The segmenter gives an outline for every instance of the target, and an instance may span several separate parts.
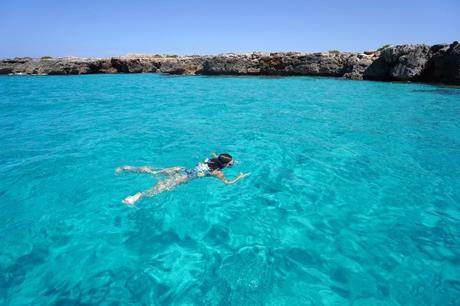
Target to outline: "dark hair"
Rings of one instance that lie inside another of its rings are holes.
[[[221,153],[217,158],[213,158],[208,161],[207,164],[210,169],[213,170],[219,169],[220,170],[226,167],[226,163],[227,164],[233,160],[232,156],[230,154],[226,153]]]

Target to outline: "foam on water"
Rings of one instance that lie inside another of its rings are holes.
[[[460,89],[435,87],[427,85],[350,81],[324,78],[180,77],[142,74],[136,75],[99,75],[56,77],[0,77],[0,219],[0,303],[13,305],[37,304],[164,304],[187,305],[452,305],[460,303]],[[214,151],[231,153],[241,162],[227,173],[231,177],[241,171],[253,174],[231,187],[212,179],[199,179],[130,208],[120,203],[123,197],[151,187],[157,180],[146,174],[114,175],[114,169],[120,165],[192,166]]]

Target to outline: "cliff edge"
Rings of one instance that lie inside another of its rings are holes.
[[[430,46],[421,44],[417,45],[400,45],[390,46],[378,51],[358,53],[333,51],[318,53],[284,52],[269,53],[225,54],[209,56],[139,55],[107,58],[44,58],[40,59],[26,58],[19,58],[0,60],[0,74],[21,75],[70,75],[104,73],[157,73],[196,75],[265,75],[288,76],[299,75],[344,77],[342,78],[388,81],[411,81],[460,85],[460,45],[457,41],[450,44],[441,44]]]

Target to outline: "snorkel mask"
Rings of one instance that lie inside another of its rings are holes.
[[[232,160],[224,166],[226,166],[226,167],[230,168],[234,166],[234,165],[238,163],[238,161],[233,159]]]

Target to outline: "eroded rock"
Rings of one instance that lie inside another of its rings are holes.
[[[196,74],[213,75],[304,75],[341,77],[351,79],[360,79],[390,81],[405,81],[440,82],[460,85],[460,46],[457,41],[451,44],[427,45],[402,45],[390,46],[380,51],[366,51],[362,53],[356,53],[332,51],[321,53],[284,52],[264,53],[260,52],[241,54],[223,54],[211,56],[140,55],[106,58],[59,58],[43,59],[19,58],[0,60],[0,74],[58,75],[104,73],[143,73],[158,72],[170,74],[179,74],[192,75]]]

